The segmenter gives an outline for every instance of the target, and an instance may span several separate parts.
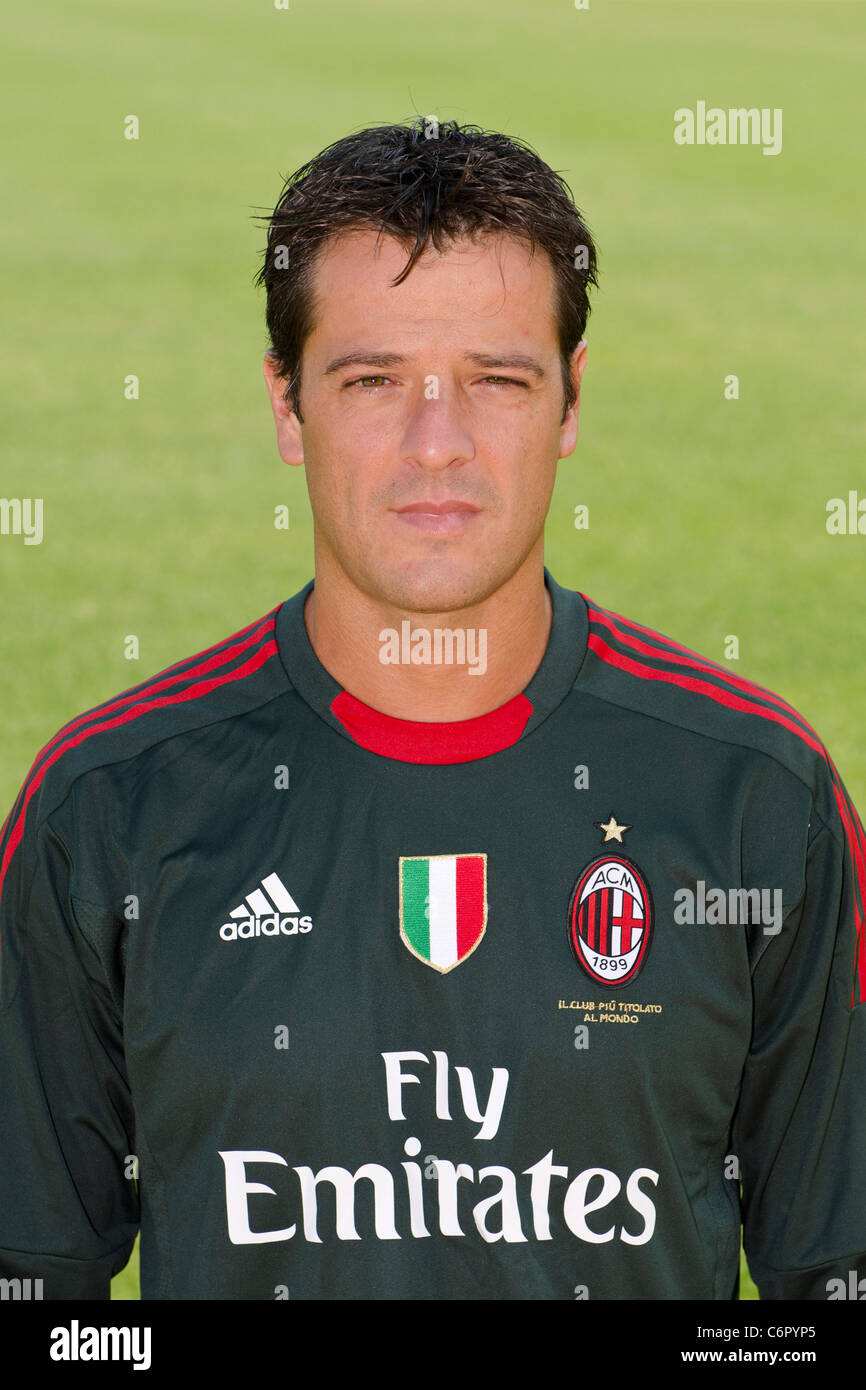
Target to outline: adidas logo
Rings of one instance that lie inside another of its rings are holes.
[[[226,941],[244,938],[264,936],[293,935],[310,931],[313,925],[310,916],[299,916],[299,908],[277,874],[273,873],[261,881],[261,888],[254,889],[241,904],[231,910],[230,916],[233,920],[225,922],[219,929],[219,936]]]

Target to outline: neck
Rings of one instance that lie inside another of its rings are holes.
[[[450,722],[478,717],[504,704],[525,689],[543,659],[552,626],[552,602],[544,582],[542,553],[540,547],[509,580],[480,603],[456,610],[431,613],[398,608],[361,592],[339,571],[317,566],[315,584],[306,602],[304,615],[307,632],[316,657],[334,679],[355,698],[391,717],[426,722]]]

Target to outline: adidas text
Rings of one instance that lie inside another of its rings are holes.
[[[310,931],[313,924],[310,916],[299,917],[295,915],[280,917],[277,913],[261,916],[253,916],[237,921],[226,922],[219,929],[220,936],[224,941],[263,936],[277,936],[281,934],[289,936]]]

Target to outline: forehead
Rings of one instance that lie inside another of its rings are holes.
[[[409,259],[410,248],[390,235],[379,236],[376,228],[357,228],[332,236],[317,255],[314,272],[315,328],[311,338],[344,339],[359,329],[408,329],[477,334],[481,328],[488,337],[523,335],[547,347],[556,340],[554,271],[548,254],[537,246],[533,254],[524,240],[505,233],[456,238],[443,245],[441,253],[429,242],[404,281],[394,285]]]

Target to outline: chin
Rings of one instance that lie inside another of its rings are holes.
[[[460,566],[452,562],[430,561],[410,564],[398,570],[377,576],[376,590],[379,596],[391,606],[417,612],[433,613],[454,611],[481,603],[504,582],[508,574],[501,575],[488,563],[482,559]]]

